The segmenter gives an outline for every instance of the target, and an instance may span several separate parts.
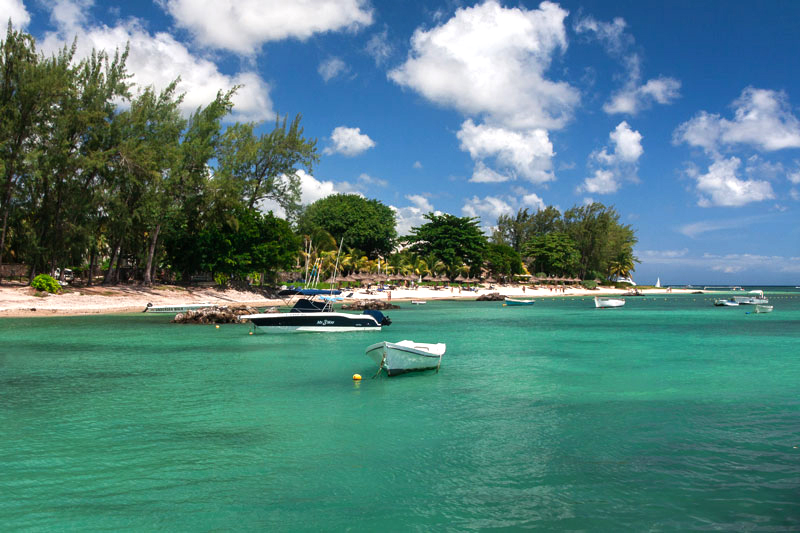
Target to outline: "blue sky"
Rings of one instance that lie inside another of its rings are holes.
[[[210,101],[218,90],[241,84],[233,119],[271,122],[276,115],[302,113],[306,136],[318,138],[322,160],[311,175],[303,174],[305,203],[335,192],[357,192],[396,208],[401,233],[422,222],[422,214],[431,210],[478,217],[488,230],[500,214],[554,205],[562,210],[594,200],[614,207],[637,231],[637,282],[720,284],[800,284],[800,72],[797,68],[800,43],[794,28],[800,15],[799,2],[680,1],[662,2],[410,2],[351,0],[167,0],[116,3],[86,0],[0,0],[0,15],[34,35],[43,51],[52,51],[78,36],[79,54],[131,44],[129,67],[137,84],[161,87],[179,75],[187,112]]]

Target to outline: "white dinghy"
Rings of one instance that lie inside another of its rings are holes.
[[[625,305],[625,299],[620,298],[604,297],[595,297],[594,300],[596,308],[614,308],[621,307]]]
[[[415,342],[411,340],[404,340],[396,343],[386,342],[386,341],[370,345],[366,350],[366,355],[372,359],[379,367],[378,374],[385,369],[389,377],[405,373],[435,369],[437,373],[441,364],[441,359],[446,350],[446,344],[442,343],[431,344]]]

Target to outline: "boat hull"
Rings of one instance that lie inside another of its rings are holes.
[[[411,346],[405,346],[399,343],[392,343],[383,341],[369,346],[366,350],[366,355],[371,359],[382,369],[386,370],[389,377],[407,373],[429,370],[439,370],[442,356],[445,350],[445,344],[425,345],[420,344],[417,346],[426,346],[438,352],[434,353],[429,350],[415,348]]]
[[[758,314],[766,313],[770,313],[773,311],[773,307],[774,306],[770,305],[757,304],[755,307],[755,313],[760,313]]]
[[[381,331],[381,325],[375,318],[369,315],[360,315],[332,312],[321,312],[319,313],[269,313],[253,315],[245,315],[240,318],[249,320],[257,327],[271,331],[298,332],[337,332],[360,331]]]
[[[504,304],[508,306],[529,306],[534,304],[536,302],[533,300],[521,300],[509,298],[504,298]]]
[[[608,298],[594,297],[595,308],[616,308],[621,307],[625,305],[625,300],[617,298]]]
[[[216,304],[209,303],[177,305],[159,305],[155,306],[149,303],[148,303],[144,311],[150,313],[179,313],[194,310],[202,309],[214,306]]]

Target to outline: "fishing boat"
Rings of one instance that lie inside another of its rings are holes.
[[[441,359],[446,350],[446,344],[442,343],[432,344],[420,343],[409,340],[404,340],[396,343],[380,342],[366,347],[366,355],[372,359],[379,367],[377,375],[384,369],[389,377],[410,372],[429,370],[439,370],[441,363]]]
[[[714,305],[719,307],[726,306],[738,306],[739,304],[740,303],[735,300],[735,298],[731,298],[727,299],[715,299],[714,301]]]
[[[772,305],[758,304],[756,305],[755,306],[755,313],[770,313],[774,310]]]
[[[606,297],[594,297],[595,308],[612,308],[621,307],[625,305],[625,299],[620,298]]]
[[[289,312],[251,314],[240,317],[250,320],[255,328],[262,328],[268,331],[309,332],[380,331],[382,326],[387,326],[391,324],[391,320],[378,310],[366,310],[361,314],[339,312],[333,311],[331,298],[322,299],[323,296],[335,296],[341,293],[337,290],[309,289],[297,289],[292,288],[279,291],[279,296],[286,298],[294,302]]]
[[[154,305],[151,303],[147,303],[146,307],[142,312],[157,313],[180,313],[192,310],[196,310],[211,307],[215,305],[211,303],[187,304],[173,305]]]
[[[762,290],[753,290],[746,293],[750,296],[734,296],[733,298],[741,305],[753,305],[768,304],[768,299],[764,295]]]
[[[534,304],[536,302],[533,300],[529,300],[517,299],[506,297],[504,299],[504,306],[529,306]]]

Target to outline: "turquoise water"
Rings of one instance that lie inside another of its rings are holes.
[[[629,299],[625,309],[595,310],[591,299],[539,299],[533,307],[504,307],[494,302],[434,302],[389,312],[394,324],[380,333],[296,334],[248,334],[248,325],[190,326],[169,324],[169,317],[144,314],[0,320],[0,529],[97,531],[320,530],[399,531],[511,529],[637,531],[657,530],[796,531],[800,528],[800,291],[766,291],[776,311],[769,315],[746,315],[751,308],[713,308],[710,296],[687,295]],[[377,368],[363,353],[373,341],[406,339],[448,343],[440,372],[371,379]],[[359,383],[350,379],[355,372],[366,378]]]

